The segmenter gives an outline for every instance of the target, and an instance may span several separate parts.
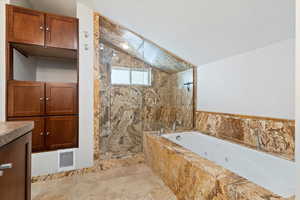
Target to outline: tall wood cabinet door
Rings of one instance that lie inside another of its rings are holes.
[[[57,116],[53,117],[47,117],[46,120],[46,145],[49,150],[52,150],[66,148],[70,148],[77,147],[78,145],[78,117],[76,116]]]
[[[51,115],[76,114],[77,112],[77,84],[75,83],[46,83],[46,114]]]
[[[40,45],[44,46],[45,37],[44,14],[36,11],[19,7],[11,6],[7,5],[7,19],[8,41],[29,44]]]
[[[8,103],[7,101],[8,109],[8,117],[29,116],[34,116],[43,115],[44,113],[44,83],[40,82],[22,81],[8,81]]]
[[[46,46],[51,47],[70,49],[77,49],[78,33],[78,20],[75,18],[66,17],[54,15],[47,14],[46,17]]]
[[[9,118],[8,121],[34,121],[34,128],[32,131],[32,152],[40,152],[46,150],[45,147],[45,118],[43,117],[28,117],[24,118]]]
[[[0,173],[0,199],[7,200],[31,200],[31,135],[30,133],[0,148],[0,165],[5,165],[9,168],[3,170]]]

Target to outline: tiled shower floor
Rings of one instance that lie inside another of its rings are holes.
[[[32,184],[32,200],[176,200],[175,195],[170,190],[145,164],[138,165],[110,170],[99,173],[91,173],[80,176],[65,177],[65,178]]]

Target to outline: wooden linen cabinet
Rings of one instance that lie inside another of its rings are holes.
[[[7,72],[7,121],[35,121],[35,127],[32,133],[32,152],[39,152],[67,148],[78,148],[78,82],[62,82],[14,80],[14,64],[13,60],[14,54],[12,49],[15,49],[26,57],[33,56],[57,59],[67,59],[75,61],[77,76],[78,78],[78,19],[71,17],[61,16],[50,13],[40,12],[35,10],[9,5],[6,6],[7,13]]]
[[[77,137],[78,128],[77,103],[77,83],[54,83],[15,81],[8,81],[8,115],[10,121],[35,121],[35,127],[32,136],[32,148],[33,152],[58,149],[63,148],[70,148],[78,146]]]
[[[77,85],[72,83],[46,83],[45,92],[46,94],[45,99],[46,97],[46,109],[45,111],[47,115],[57,115],[76,114],[77,112]]]
[[[45,89],[44,83],[40,82],[28,81],[9,81],[7,82],[8,86],[8,91],[7,89],[8,97],[7,99],[8,101],[7,107],[8,105],[7,113],[8,117],[14,117],[35,116],[39,116],[44,114],[45,110],[44,91]]]
[[[7,5],[6,10],[7,8],[7,39],[9,42],[13,42],[29,44],[36,45],[44,45],[45,36],[44,23],[44,13],[32,10],[14,6]]]
[[[8,27],[8,41],[12,42],[43,46],[47,47],[51,47],[67,49],[72,49],[77,50],[78,36],[78,20],[75,18],[55,15],[24,8],[13,6],[8,5],[7,7],[8,19],[7,25]]]

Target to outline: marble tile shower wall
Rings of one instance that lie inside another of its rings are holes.
[[[174,110],[175,108],[175,115],[176,113],[175,120],[180,124],[177,124],[179,131],[180,129],[182,130],[193,129],[194,109],[194,96],[193,89],[194,91],[193,80],[193,69],[188,69],[188,70],[172,74],[171,79],[171,93],[172,91],[171,106]],[[173,124],[168,124],[169,128]],[[171,121],[169,121],[165,123],[169,123]]]
[[[189,92],[183,82],[192,82],[193,71],[189,70],[178,73],[167,73],[152,67],[145,63],[124,52],[104,44],[104,48],[100,50],[99,73],[99,77],[100,113],[99,131],[100,159],[122,158],[142,152],[142,143],[143,131],[157,130],[161,128],[170,129],[174,121],[178,121],[179,128],[192,129],[193,123],[193,88],[191,84]],[[152,86],[123,85],[112,85],[110,82],[110,73],[111,66],[121,66],[133,68],[151,68],[152,76]]]
[[[217,137],[224,140],[228,140],[261,151],[283,158],[290,160],[294,160],[295,146],[295,121],[291,120],[267,118],[250,116],[234,115],[231,114],[215,113],[196,111],[196,130],[209,135]]]

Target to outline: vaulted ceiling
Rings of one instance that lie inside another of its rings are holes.
[[[159,69],[170,73],[174,73],[186,70],[195,67],[189,63],[177,56],[173,55],[173,54],[150,41],[120,25],[113,22],[103,16],[99,16],[100,34],[100,42],[108,44],[115,48],[127,53],[152,66]]]
[[[119,23],[168,50],[190,62],[196,65],[200,65],[234,55],[265,46],[278,41],[287,39],[295,36],[295,0],[225,0],[227,1],[213,0],[148,0],[81,0],[85,3],[88,3],[97,11],[103,15]]]
[[[224,1],[216,0],[154,0],[150,1],[146,0],[77,0],[88,5],[96,11],[118,23],[123,25],[128,28],[184,59],[196,65],[200,65],[211,62],[268,45],[275,42],[295,37],[295,0],[228,0]],[[48,9],[51,13],[53,9],[60,14],[70,15],[74,15],[75,9],[75,0],[28,0],[37,7]]]

